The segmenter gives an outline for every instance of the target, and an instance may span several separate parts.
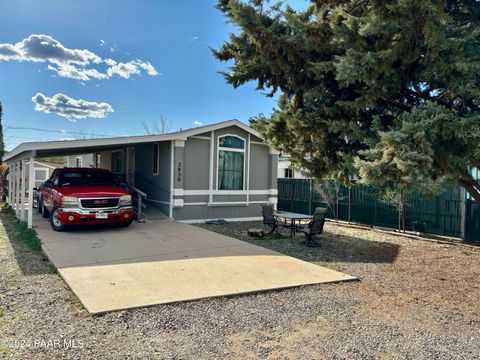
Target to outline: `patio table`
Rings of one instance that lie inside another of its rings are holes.
[[[280,212],[272,214],[276,218],[283,219],[285,220],[285,224],[289,222],[290,233],[290,237],[294,239],[296,232],[298,226],[302,220],[310,220],[314,217],[311,215],[304,214],[289,212]]]

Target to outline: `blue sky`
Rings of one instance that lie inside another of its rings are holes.
[[[0,62],[0,99],[4,108],[5,143],[8,150],[20,143],[27,141],[64,139],[75,137],[69,132],[80,132],[110,136],[145,134],[141,122],[152,123],[164,115],[173,129],[188,128],[200,123],[207,124],[234,118],[247,122],[249,117],[261,112],[270,113],[276,102],[254,90],[255,83],[233,90],[217,72],[226,69],[227,65],[216,60],[209,51],[209,45],[217,49],[234,29],[214,6],[214,0],[150,1],[30,0],[3,2],[0,26],[0,55],[4,55]],[[89,63],[51,61],[37,58],[33,61],[25,51],[34,51],[34,40],[62,47],[71,56],[88,57]],[[58,114],[58,101],[85,101],[75,106],[86,106],[91,110],[73,116],[65,112],[63,117]],[[72,75],[72,71],[96,69],[100,75]],[[53,132],[8,128],[11,127],[30,127],[63,132]],[[119,64],[126,64],[133,72],[114,68]],[[45,36],[41,40],[31,37],[33,34]],[[304,0],[296,0],[293,5],[303,4]],[[19,50],[26,38],[30,42]],[[57,94],[66,95],[61,99],[53,97]],[[18,51],[24,55],[11,55]]]

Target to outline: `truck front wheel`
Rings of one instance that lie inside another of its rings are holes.
[[[59,211],[58,207],[54,207],[51,212],[50,217],[50,223],[52,228],[56,231],[61,231],[65,230],[65,225],[60,219],[58,215],[59,215]]]

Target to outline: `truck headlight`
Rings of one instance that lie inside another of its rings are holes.
[[[61,198],[61,205],[64,206],[74,206],[78,205],[78,198],[76,197],[69,196],[65,196]]]
[[[125,195],[121,196],[119,201],[119,205],[122,206],[132,205],[132,199],[131,195]]]

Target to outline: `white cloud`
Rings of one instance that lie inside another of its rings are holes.
[[[199,126],[203,125],[203,123],[197,120],[196,120],[191,123],[195,126]]]
[[[118,63],[114,60],[109,58],[105,59],[104,61],[107,65],[112,66]]]
[[[146,71],[148,75],[155,76],[159,74],[154,67],[148,62],[144,62],[138,59],[137,60],[126,62],[128,63],[117,63],[109,68],[107,71],[107,76],[111,77],[116,74],[123,78],[128,79],[133,75],[140,74],[141,70],[142,69]]]
[[[0,60],[5,61],[12,61],[10,60],[23,61],[43,62],[47,61],[58,65],[65,64],[75,64],[85,66],[92,63],[99,64],[102,60],[99,56],[88,50],[84,49],[70,49],[65,47],[58,41],[47,35],[38,35],[34,34],[15,44],[0,44]]]
[[[195,41],[199,40],[199,37],[197,36],[193,36],[191,39],[191,41]]]
[[[145,62],[138,59],[123,63],[119,63],[113,59],[109,58],[103,59],[98,55],[86,49],[73,49],[67,48],[49,35],[33,34],[19,42],[12,44],[6,43],[0,44],[0,61],[41,62],[47,62],[49,70],[54,72],[61,77],[85,81],[92,79],[107,79],[116,74],[124,78],[129,79],[133,75],[138,75],[143,71],[152,76],[158,75],[158,72],[150,62]],[[107,66],[103,71],[95,68],[94,66],[101,66],[102,64]],[[100,38],[100,46],[107,44],[104,40]],[[112,47],[116,50],[116,44]]]
[[[100,103],[88,101],[81,99],[75,99],[63,94],[59,93],[51,97],[46,96],[41,93],[37,93],[32,99],[35,105],[35,110],[47,113],[53,113],[63,117],[71,121],[75,121],[79,119],[90,118],[105,118],[109,112],[115,112],[111,105],[105,102]]]
[[[134,62],[134,63],[146,71],[148,75],[153,76],[160,75],[150,62],[144,62],[138,59]]]
[[[129,63],[119,63],[114,65],[107,70],[108,77],[112,77],[115,73],[116,74],[126,79],[129,79],[131,75],[137,74],[141,73],[138,67],[132,62],[127,62]]]
[[[87,69],[88,68],[77,67],[73,65],[68,65],[63,65],[56,67],[52,65],[48,65],[48,70],[55,71],[58,76],[68,78],[79,80],[86,81],[90,80],[91,78],[100,79],[106,79],[109,77],[107,74],[101,73],[95,69],[91,68]]]

